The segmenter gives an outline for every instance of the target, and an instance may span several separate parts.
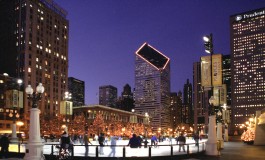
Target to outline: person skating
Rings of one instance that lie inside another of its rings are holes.
[[[185,153],[185,146],[184,146],[186,142],[186,138],[182,135],[184,134],[182,132],[178,138],[177,137],[177,142],[179,145],[179,153],[181,151],[181,147]]]

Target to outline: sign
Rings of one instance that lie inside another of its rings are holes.
[[[5,92],[6,96],[5,94],[6,98],[6,104],[4,104],[8,107],[12,107],[15,108],[20,107],[18,108],[23,108],[23,92],[16,90],[8,90]]]
[[[60,104],[60,114],[65,115],[72,115],[73,113],[73,102],[69,101],[61,101]]]
[[[235,20],[238,21],[240,21],[246,19],[255,17],[265,15],[265,10],[264,9],[262,10],[256,11],[249,13],[244,14],[235,16]]]
[[[204,87],[211,87],[211,56],[205,56],[201,57],[201,85]]]
[[[222,84],[222,55],[220,54],[216,54],[212,55],[212,76],[213,86],[221,86]]]

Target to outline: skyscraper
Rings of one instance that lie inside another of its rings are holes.
[[[182,119],[183,117],[182,122],[184,123],[192,125],[193,123],[193,119],[194,119],[193,115],[192,100],[192,85],[189,81],[189,80],[188,78],[186,84],[184,84],[183,93],[183,112],[182,112],[183,114]]]
[[[111,107],[116,107],[117,95],[117,88],[111,85],[106,85],[104,86],[100,86],[99,89],[99,104],[102,105],[108,106]]]
[[[1,0],[0,3],[0,60],[0,73],[8,73],[10,76],[23,79],[23,87],[30,85],[34,88],[41,82],[45,88],[45,91],[41,100],[38,106],[42,114],[55,115],[59,112],[59,105],[62,98],[67,87],[68,75],[68,40],[69,26],[67,18],[66,20],[67,13],[64,9],[51,0],[5,0]],[[31,106],[30,102],[24,97],[24,110],[26,114]]]
[[[232,123],[234,127],[245,122],[249,118],[255,114],[255,111],[260,110],[265,108],[265,78],[264,80],[265,72],[265,8],[255,10],[230,16],[230,31],[231,53],[231,64],[232,86]]]
[[[222,68],[223,80],[223,84],[226,84],[226,89],[227,93],[226,98],[227,102],[226,100],[228,106],[231,106],[231,60],[230,55],[223,55],[222,59],[223,63],[222,67],[223,69]]]
[[[162,128],[169,128],[169,118],[170,94],[170,59],[147,43],[145,43],[136,51],[135,66],[135,111],[141,114],[148,113],[152,118],[151,124],[154,130],[156,130],[161,127]]]
[[[72,100],[71,100],[73,103],[73,107],[82,106],[85,104],[85,82],[77,79],[73,77],[69,77],[68,80],[68,90],[72,95]]]
[[[170,118],[170,129],[171,127],[174,131],[178,125],[179,127],[181,123],[181,118],[182,102],[182,94],[180,90],[178,93],[174,92],[173,91],[170,95],[170,114],[169,112]]]

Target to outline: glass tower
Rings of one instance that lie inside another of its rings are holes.
[[[170,124],[169,123],[169,118],[170,94],[170,59],[166,56],[145,42],[136,52],[135,61],[135,112],[142,114],[148,113],[148,115],[152,117],[152,122],[150,122],[152,127],[155,132],[158,128],[168,128]]]
[[[230,33],[231,51],[231,55],[232,95],[232,123],[235,127],[243,123],[256,113],[254,112],[265,108],[265,78],[264,80],[265,72],[265,8],[259,9],[234,15],[230,17]]]

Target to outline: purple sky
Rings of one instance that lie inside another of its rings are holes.
[[[202,36],[208,34],[213,33],[214,53],[229,54],[230,50],[229,33],[229,16],[235,14],[251,10],[265,7],[265,0],[53,0],[68,11],[68,18],[70,27],[69,40],[69,76],[85,81],[86,104],[97,104],[99,86],[104,85],[112,85],[118,88],[118,95],[119,97],[126,82],[134,89],[134,68],[135,52],[145,41],[171,59],[171,91],[176,92],[182,89],[188,77],[192,83],[192,63],[200,60],[200,56],[206,55],[204,51]]]

